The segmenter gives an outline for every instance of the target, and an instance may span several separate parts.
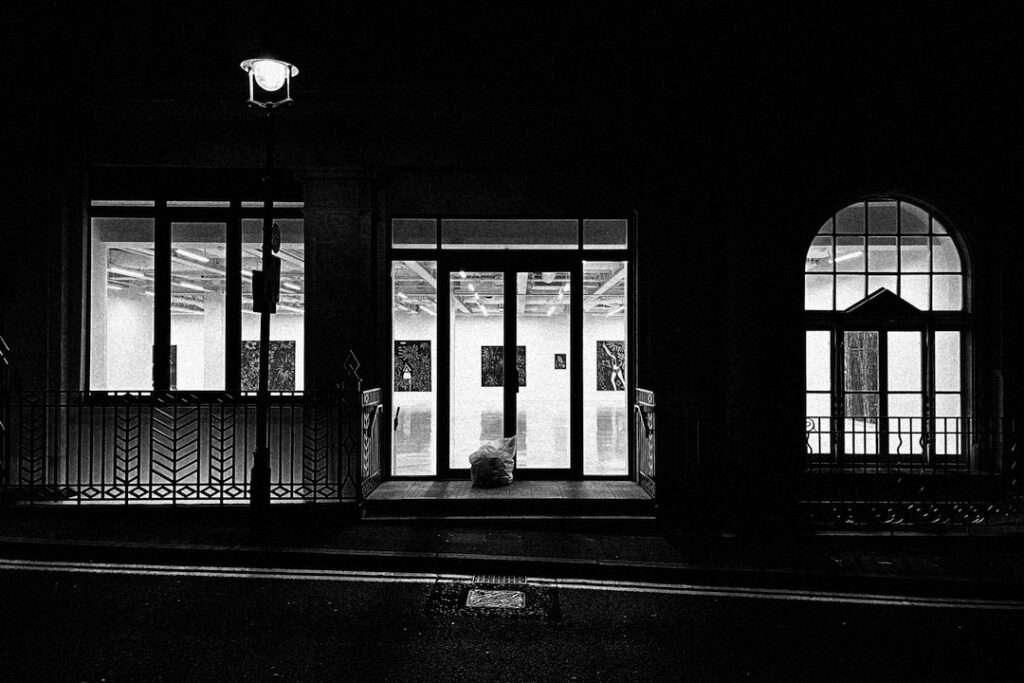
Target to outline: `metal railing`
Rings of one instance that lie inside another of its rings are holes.
[[[120,394],[77,392],[7,392],[5,403],[7,426],[0,441],[0,491],[7,502],[211,504],[248,503],[249,478],[256,435],[256,396],[234,392],[163,392]],[[377,447],[375,434],[361,435],[357,429],[367,410],[377,409],[364,398],[370,391],[301,392],[274,394],[270,410],[271,498],[275,501],[312,502],[359,501],[363,483],[359,462]]]
[[[1024,524],[1024,494],[1020,474],[1021,468],[1020,437],[1016,423],[1012,419],[971,417],[967,418],[846,418],[839,425],[830,417],[808,417],[806,423],[806,460],[800,498],[817,526],[850,526]]]
[[[656,424],[655,397],[653,391],[637,388],[635,392],[634,413],[634,429],[636,449],[636,472],[637,482],[652,498],[656,498]]]

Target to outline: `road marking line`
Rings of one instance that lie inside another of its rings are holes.
[[[717,586],[577,579],[528,578],[527,583],[570,590],[665,594],[701,597],[717,597],[886,606],[921,607],[934,607],[954,609],[1024,610],[1024,601],[921,597],[913,596],[730,586]],[[287,568],[262,568],[74,562],[0,559],[0,570],[9,570],[173,577],[229,578],[251,579],[426,584],[437,582],[472,582],[473,575],[403,572],[384,572]]]

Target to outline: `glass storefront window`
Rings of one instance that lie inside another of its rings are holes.
[[[225,295],[226,225],[222,223],[171,223],[171,364],[170,390],[223,390],[225,386]]]
[[[92,218],[91,225],[91,250],[90,385],[93,390],[121,391],[152,390],[152,352],[154,340],[154,220],[150,218],[110,218]]]
[[[269,387],[271,391],[300,391],[304,390],[305,296],[305,254],[302,219],[275,219],[281,231],[281,250],[276,254],[281,260],[281,278],[280,297],[276,314],[271,316],[270,344]],[[255,392],[258,388],[258,367],[260,328],[260,314],[253,311],[252,288],[252,271],[262,269],[263,219],[245,219],[242,223],[242,284],[242,336],[239,360],[241,364],[241,390]]]
[[[392,472],[399,476],[433,475],[436,470],[437,322],[437,262],[395,261],[392,265],[392,351],[393,441]]]
[[[623,475],[628,473],[629,401],[626,373],[627,364],[627,263],[620,261],[583,263],[583,305],[584,475]]]

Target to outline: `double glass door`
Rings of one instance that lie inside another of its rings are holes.
[[[465,260],[442,266],[440,276],[450,292],[447,315],[439,311],[448,324],[440,326],[441,373],[450,378],[442,409],[439,438],[448,445],[446,462],[440,463],[439,474],[455,474],[468,468],[468,457],[481,443],[516,435],[517,469],[521,475],[565,474],[582,468],[574,459],[574,421],[576,413],[579,374],[574,367],[580,354],[576,347],[580,320],[573,313],[574,290],[579,291],[580,269],[567,264],[530,262],[529,267],[505,262],[501,268]]]

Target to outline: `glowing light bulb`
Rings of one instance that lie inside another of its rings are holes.
[[[253,74],[257,84],[264,90],[268,92],[273,92],[278,90],[284,85],[288,70],[288,66],[281,62],[275,60],[263,59],[254,61],[252,65]]]

